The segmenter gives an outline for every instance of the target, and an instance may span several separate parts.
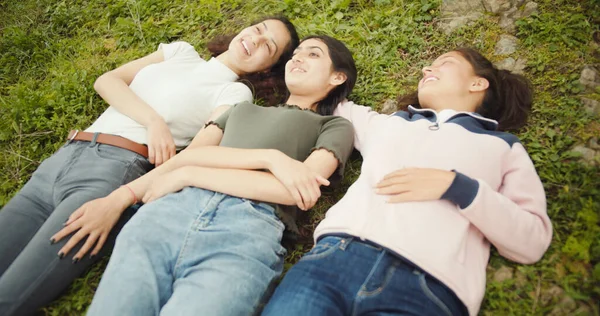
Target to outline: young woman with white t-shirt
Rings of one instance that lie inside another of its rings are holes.
[[[86,131],[72,131],[65,145],[43,162],[25,185],[0,211],[0,315],[28,315],[57,297],[72,281],[109,252],[120,229],[132,214],[132,209],[119,217],[107,212],[81,212],[77,214],[77,227],[68,232],[63,227],[75,211],[88,201],[105,196],[122,185],[136,179],[175,155],[176,149],[202,145],[202,141],[191,141],[210,117],[216,117],[231,105],[252,100],[252,93],[246,85],[236,81],[243,76],[268,70],[271,75],[283,78],[283,68],[299,41],[294,26],[285,17],[269,17],[244,29],[231,40],[226,51],[207,61],[201,58],[190,44],[183,42],[161,44],[156,52],[126,64],[99,77],[93,87],[110,106]]]

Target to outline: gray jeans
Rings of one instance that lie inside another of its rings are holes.
[[[56,255],[69,239],[66,238],[51,246],[49,239],[62,228],[64,223],[72,213],[87,201],[106,196],[121,185],[129,182],[143,175],[153,167],[145,158],[133,152],[113,146],[95,143],[75,141],[62,147],[53,155],[42,163],[22,189],[0,210],[0,315],[29,315],[58,297],[72,282],[102,257],[110,253],[117,234],[125,223],[134,213],[133,207],[127,210],[116,225],[101,252],[92,259],[87,254],[76,264],[72,264],[72,259],[85,240],[80,243],[62,260]]]

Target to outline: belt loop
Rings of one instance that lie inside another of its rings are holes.
[[[69,136],[71,137],[68,137],[66,144],[68,144],[72,143],[73,139],[78,135],[79,131],[80,130],[73,130],[69,133],[71,134],[71,133],[73,134]]]
[[[96,132],[93,137],[90,143],[89,147],[92,147],[96,145],[97,141],[97,139],[100,133]]]
[[[345,251],[348,246],[353,240],[355,238],[351,237],[347,237],[349,238],[344,238],[341,240],[341,244],[339,248],[340,250]]]

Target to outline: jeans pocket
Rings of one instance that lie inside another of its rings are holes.
[[[266,203],[256,202],[246,199],[242,199],[246,204],[247,202],[248,206],[247,211],[263,219],[275,227],[283,232],[285,226],[277,216],[275,213],[275,209]]]
[[[129,150],[110,145],[97,143],[94,147],[94,151],[97,156],[103,159],[111,160],[120,162],[124,164],[130,163],[139,157],[142,158],[142,156]]]
[[[453,315],[451,311],[448,307],[443,301],[440,297],[440,294],[444,296],[445,292],[440,285],[436,284],[436,281],[427,276],[424,272],[415,269],[414,273],[418,275],[419,280],[419,284],[423,292],[428,299],[433,303],[446,315],[451,316]],[[438,292],[437,296],[434,292]]]
[[[334,253],[338,248],[339,250],[340,245],[344,239],[339,237],[325,237],[316,244],[308,253],[303,256],[300,260],[317,260],[325,258],[329,256]]]

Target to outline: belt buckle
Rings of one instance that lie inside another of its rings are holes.
[[[75,132],[69,139],[68,137],[67,143],[71,143],[76,136],[78,135],[79,131],[80,130],[75,130]]]

